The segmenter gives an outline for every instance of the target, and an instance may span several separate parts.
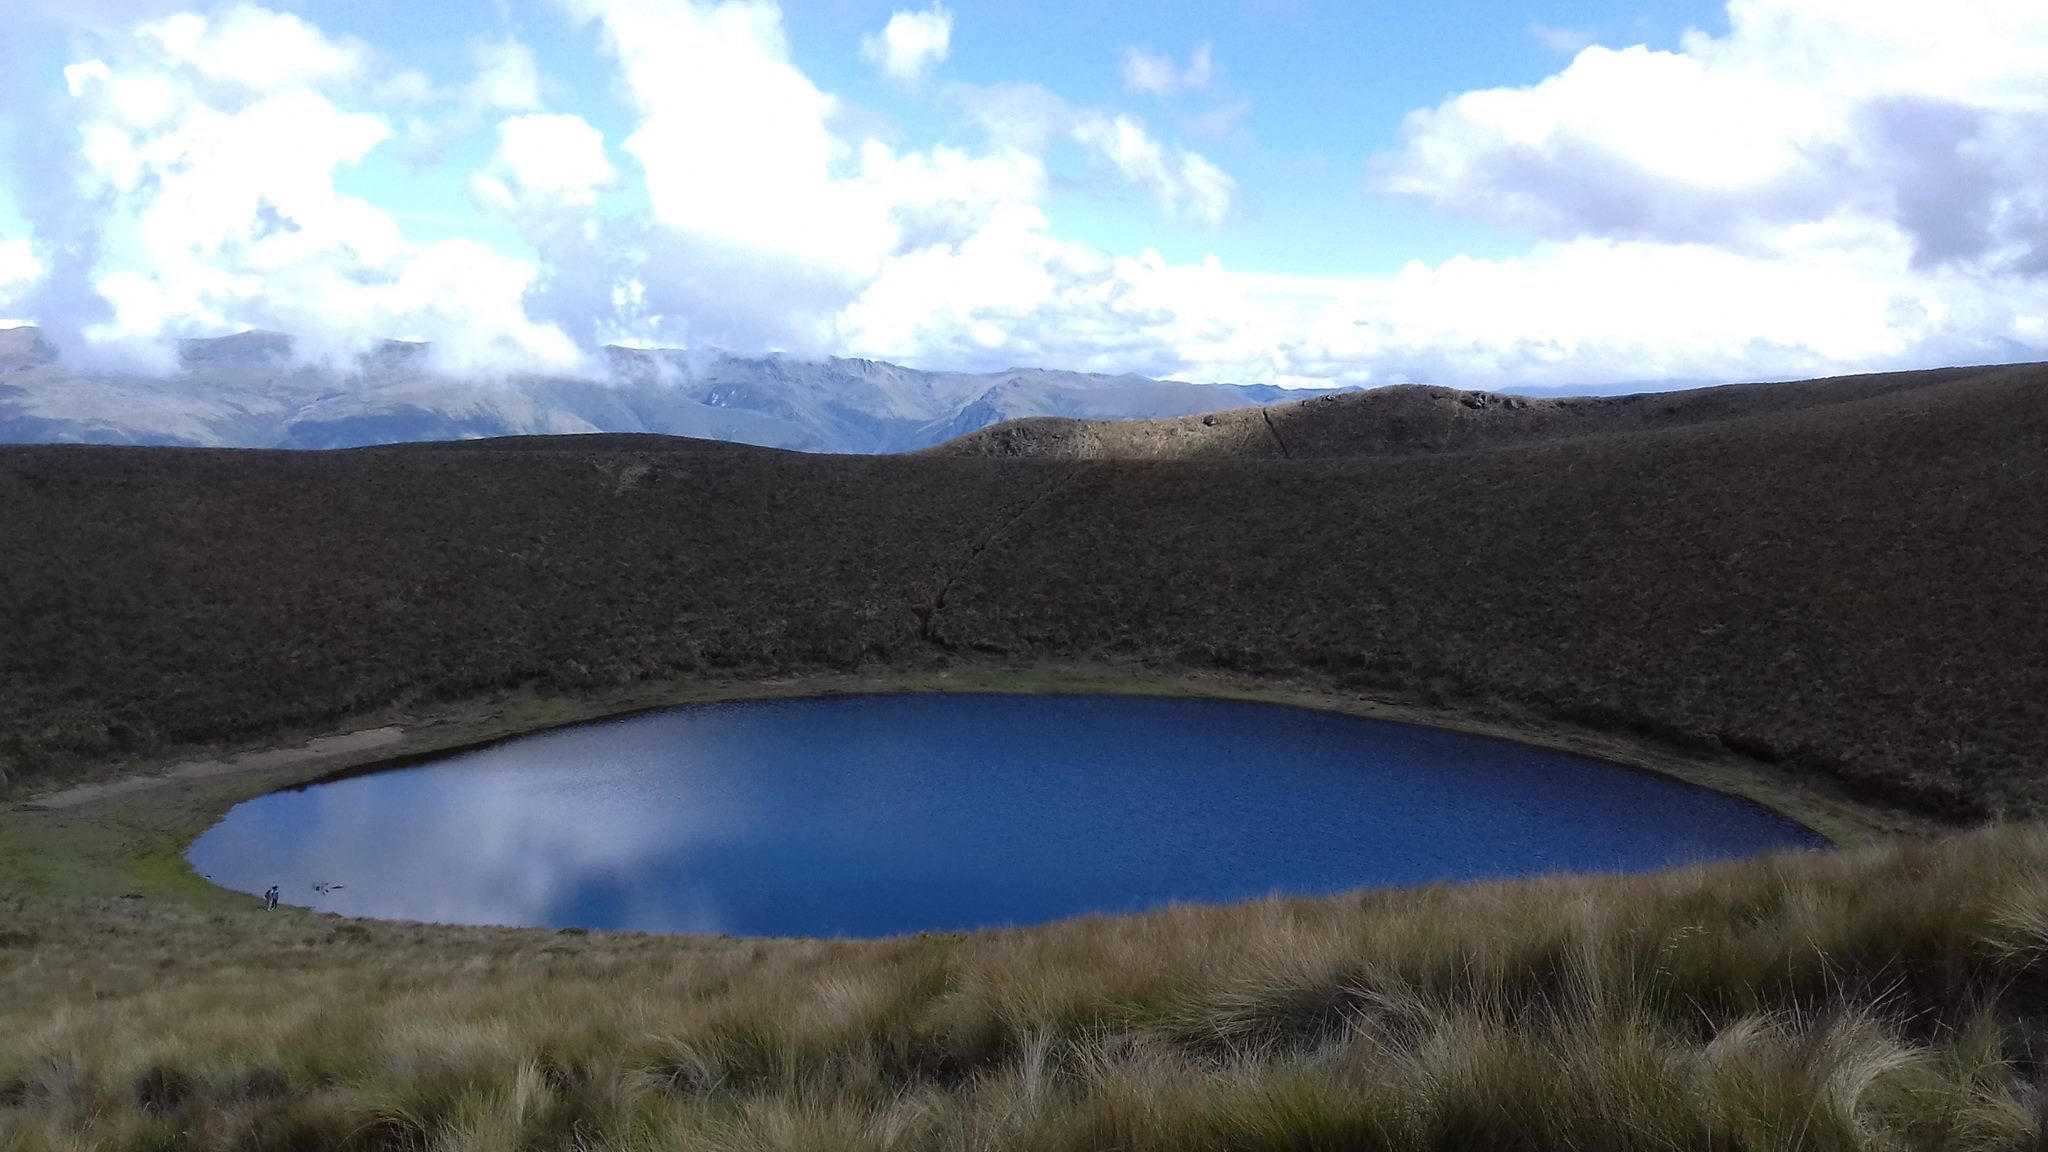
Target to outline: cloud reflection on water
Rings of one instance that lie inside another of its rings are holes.
[[[266,797],[249,812],[247,830],[263,851],[239,851],[230,843],[195,845],[195,864],[232,888],[260,890],[262,874],[283,885],[284,902],[350,915],[474,924],[550,924],[610,891],[617,923],[660,924],[665,931],[726,932],[729,918],[715,892],[673,883],[649,885],[642,878],[650,859],[685,857],[693,847],[746,838],[761,810],[742,773],[704,772],[685,754],[665,766],[673,783],[701,797],[696,805],[647,804],[645,767],[606,753],[599,735],[619,728],[607,725],[530,739],[431,767],[377,775]],[[342,884],[323,895],[314,884]]]
[[[1212,701],[1057,697],[886,697],[772,703],[683,710],[530,737],[415,769],[353,778],[245,802],[191,848],[194,866],[224,885],[253,893],[278,882],[287,901],[343,914],[435,921],[701,932],[874,935],[1049,920],[1086,911],[1127,911],[1177,899],[1213,900],[1555,870],[1626,870],[1814,843],[1810,834],[1740,800],[1536,749],[1316,712]]]

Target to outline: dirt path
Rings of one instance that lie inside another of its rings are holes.
[[[311,739],[301,746],[247,752],[217,759],[189,761],[166,768],[161,773],[83,785],[30,798],[24,808],[63,809],[197,779],[299,765],[310,765],[401,742],[405,737],[404,730],[394,725]]]

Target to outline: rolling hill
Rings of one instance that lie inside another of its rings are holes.
[[[0,758],[15,781],[46,782],[107,756],[308,730],[394,703],[465,699],[526,685],[573,694],[643,680],[996,661],[1126,662],[1276,675],[1509,716],[1542,717],[1748,756],[1842,782],[1858,794],[1956,818],[2042,812],[2048,783],[2048,370],[2027,366],[1925,373],[1644,399],[1477,408],[1448,392],[1378,393],[1274,411],[1275,438],[1257,410],[1158,425],[1096,426],[1091,457],[1068,435],[1044,455],[988,456],[988,445],[1026,445],[1042,426],[1002,427],[930,454],[899,457],[816,456],[662,437],[529,438],[314,453],[71,446],[0,448]],[[1390,402],[1436,421],[1374,419]],[[1205,436],[1235,447],[1192,453]]]
[[[1059,417],[1026,418],[970,433],[929,450],[940,455],[1098,460],[1333,459],[1411,455],[1534,445],[1613,434],[1663,430],[1787,414],[1932,387],[1985,372],[1968,368],[1861,376],[1768,385],[1735,385],[1613,396],[1535,397],[1416,384],[1309,396],[1265,406],[1153,421],[1090,420]]]

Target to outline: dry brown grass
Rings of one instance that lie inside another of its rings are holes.
[[[867,942],[760,941],[516,932],[350,923],[299,913],[214,915],[123,901],[81,909],[17,903],[0,938],[0,1138],[21,1149],[64,1148],[1691,1149],[2014,1149],[2041,1146],[2048,1003],[2048,831],[2014,825],[1950,839],[1833,854],[1795,854],[1657,875],[1420,889],[1076,921],[1027,931]]]

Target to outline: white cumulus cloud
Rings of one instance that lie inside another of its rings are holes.
[[[1418,261],[1389,274],[1286,276],[1217,258],[1171,260],[1137,242],[1112,251],[1060,235],[1063,199],[1137,188],[1170,215],[1216,226],[1257,189],[1116,109],[1083,109],[1031,80],[938,89],[973,138],[920,137],[868,109],[848,109],[796,64],[774,0],[556,0],[575,22],[594,28],[621,109],[544,110],[532,52],[516,41],[481,41],[468,76],[446,85],[395,65],[387,47],[329,36],[302,18],[245,6],[75,38],[82,49],[40,82],[54,109],[49,165],[7,175],[33,231],[0,241],[0,314],[27,317],[112,355],[164,360],[172,338],[257,326],[286,330],[338,355],[380,337],[425,338],[465,370],[574,369],[602,341],[869,355],[933,367],[998,368],[1019,363],[1241,382],[1570,386],[1653,379],[1734,379],[2048,357],[2048,7],[2009,0],[1955,0],[1938,23],[1853,0],[1734,0],[1726,35],[1689,34],[1673,51],[1587,45],[1539,84],[1462,93],[1412,115],[1373,177],[1379,187],[1528,235],[1519,256]],[[436,155],[490,157],[464,179],[495,232],[415,244],[384,194],[350,180],[352,169],[413,144]],[[1214,83],[1210,52],[1125,59],[1131,89],[1165,96]],[[1060,180],[1077,152],[1098,166],[1103,181]],[[629,125],[609,139],[595,126],[612,110]],[[1377,227],[1362,197],[1357,227]]]
[[[331,38],[298,16],[240,3],[214,18],[187,11],[143,27],[143,35],[154,39],[169,57],[189,65],[206,78],[233,82],[257,91],[270,91],[289,84],[347,79],[362,72],[369,50],[359,40]]]
[[[1992,0],[1954,5],[1937,20],[1911,6],[1820,0],[1733,0],[1726,37],[1689,33],[1678,51],[1589,46],[1563,71],[1534,86],[1470,92],[1409,116],[1402,149],[1383,169],[1384,186],[1459,211],[1550,234],[1711,243],[1755,251],[1779,250],[1790,231],[1852,218],[1890,225],[1912,240],[1917,262],[1988,261],[1989,265],[2048,271],[2048,201],[2040,175],[2048,169],[2048,6]]]
[[[869,272],[890,239],[858,189],[834,175],[850,152],[828,126],[837,104],[792,63],[778,6],[765,0],[702,3],[661,0],[568,0],[570,11],[601,24],[604,42],[618,62],[627,92],[640,120],[622,147],[640,163],[654,220],[671,228],[745,247],[777,251],[814,264],[822,276]]]
[[[561,251],[560,262],[578,269],[563,280],[583,286],[574,299],[555,292],[550,315],[562,315],[602,299],[633,300],[630,338],[639,343],[708,343],[820,353],[840,347],[835,317],[899,256],[936,246],[955,247],[986,225],[1000,205],[1041,195],[1046,177],[1038,155],[1004,144],[982,153],[949,146],[907,151],[837,131],[838,101],[818,88],[791,60],[778,6],[758,0],[669,3],[652,0],[567,0],[574,15],[597,22],[639,119],[623,148],[639,165],[652,215],[611,232],[615,245],[604,251]]]
[[[534,52],[529,46],[512,37],[473,44],[471,54],[478,70],[465,91],[468,102],[478,107],[515,111],[535,109],[541,105],[539,72]]]
[[[410,246],[389,214],[363,198],[339,193],[334,178],[389,138],[392,128],[380,114],[338,103],[362,76],[363,51],[352,42],[331,40],[300,19],[243,6],[218,17],[178,16],[109,42],[109,54],[65,69],[80,143],[72,172],[77,200],[94,208],[89,221],[40,221],[38,240],[64,255],[98,300],[97,316],[37,318],[75,329],[86,346],[66,351],[137,366],[168,366],[176,338],[261,326],[295,333],[308,356],[345,356],[383,337],[432,338],[441,354],[475,370],[487,360],[569,366],[580,356],[562,332],[526,319],[520,303],[537,270],[466,239]]]
[[[954,15],[936,3],[928,10],[901,10],[894,12],[881,32],[862,38],[861,55],[892,78],[905,81],[917,81],[933,66],[948,59]]]
[[[506,119],[498,125],[499,144],[486,170],[472,177],[472,188],[483,202],[507,210],[527,208],[587,207],[595,203],[599,190],[613,183],[617,174],[606,154],[601,132],[582,118],[571,114],[529,114]]]
[[[30,321],[27,317],[16,313],[15,305],[43,275],[44,266],[26,237],[0,237],[0,328],[19,326]]]
[[[1129,90],[1163,97],[1185,90],[1197,90],[1207,87],[1213,78],[1215,70],[1212,45],[1204,43],[1194,50],[1187,65],[1183,68],[1170,56],[1135,47],[1124,49],[1122,79]]]
[[[1230,176],[1201,155],[1182,148],[1169,148],[1151,135],[1142,122],[1128,115],[1109,116],[1095,111],[1080,116],[1073,127],[1073,139],[1108,159],[1128,182],[1149,190],[1166,210],[1196,219],[1213,227],[1219,225],[1228,213],[1236,184]]]

